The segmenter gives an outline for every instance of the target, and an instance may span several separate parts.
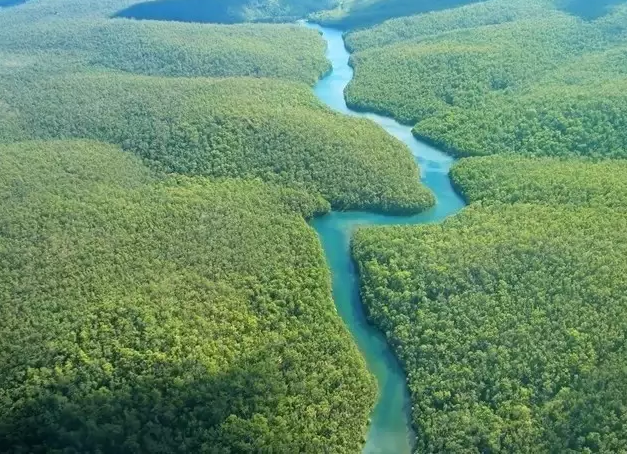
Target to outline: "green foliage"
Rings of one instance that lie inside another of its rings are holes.
[[[586,22],[558,11],[543,0],[522,5],[493,0],[486,3],[407,19],[390,21],[373,29],[349,34],[348,43],[359,51],[352,57],[356,77],[347,90],[348,103],[359,109],[371,109],[393,116],[406,123],[416,123],[415,133],[454,154],[461,156],[516,152],[528,154],[553,156],[576,155],[612,157],[625,157],[626,95],[625,50],[627,46],[627,7],[619,8],[612,14],[593,22]]]
[[[611,160],[592,162],[587,160],[544,158],[533,158],[505,155],[462,159],[451,168],[451,177],[455,185],[469,202],[533,203],[546,205],[591,206],[606,207],[622,211],[627,210],[627,162]]]
[[[241,25],[227,26],[173,23],[145,22],[101,19],[57,20],[42,20],[35,26],[31,23],[21,23],[0,28],[0,45],[4,51],[18,53],[49,52],[68,52],[82,57],[87,65],[100,66],[148,75],[229,77],[235,76],[273,77],[305,82],[313,85],[329,67],[324,55],[324,42],[315,31],[294,25]]]
[[[127,0],[111,0],[94,4],[89,1],[76,2],[65,0],[41,0],[0,12],[0,47],[4,52],[24,55],[62,53],[69,59],[78,59],[86,66],[100,66],[148,75],[229,77],[236,76],[272,77],[300,81],[313,85],[329,67],[324,55],[325,43],[316,32],[297,25],[279,25],[247,24],[227,26],[168,22],[139,21],[108,18],[116,9],[132,3]]]
[[[434,116],[419,123],[415,128],[416,135],[428,137],[452,153],[462,156],[517,152],[532,155],[565,156],[573,155],[598,157],[627,158],[627,138],[624,133],[627,121],[627,79],[587,86],[545,86],[532,93],[513,98],[504,98],[497,103],[485,105],[483,109],[466,111],[456,110]]]
[[[109,17],[117,11],[133,4],[137,3],[137,0],[82,0],[79,2],[72,0],[27,0],[26,2],[16,7],[0,11],[0,21],[12,24],[23,23],[34,23],[43,19],[57,18],[62,19],[85,18],[104,18]]]
[[[625,391],[627,312],[627,216],[603,207],[568,207],[519,204],[484,204],[472,205],[461,214],[439,226],[376,228],[358,230],[352,248],[361,272],[363,297],[371,318],[388,336],[407,372],[413,403],[413,418],[418,436],[417,452],[569,453],[582,452],[622,452],[627,450],[627,395]],[[559,180],[575,184],[580,170],[576,166],[569,177],[557,176],[558,183],[546,182],[559,203]],[[519,188],[521,198],[537,199],[537,191]],[[587,190],[572,187],[576,197]],[[501,193],[495,190],[486,197],[501,197]],[[507,179],[503,191],[512,185]]]
[[[418,452],[530,452],[537,453],[622,452],[627,449],[627,396],[625,392],[627,312],[627,163],[623,161],[579,159],[535,158],[512,155],[466,158],[455,164],[450,173],[454,184],[472,204],[459,215],[438,226],[361,229],[356,235],[352,247],[361,273],[363,298],[373,321],[387,334],[408,374],[418,436]]]
[[[330,278],[317,237],[304,220],[336,208],[361,208],[393,213],[417,212],[433,204],[433,196],[420,184],[417,166],[405,147],[369,121],[346,118],[323,107],[311,94],[311,86],[328,67],[321,38],[307,28],[290,25],[249,25],[225,26],[108,19],[117,11],[133,4],[134,0],[37,0],[0,12],[0,314],[0,451],[13,453],[80,452],[126,453],[137,452],[356,452],[362,444],[368,416],[375,399],[375,385],[331,301]],[[258,11],[246,10],[245,20],[259,20],[279,13],[260,1]],[[332,3],[278,2],[278,6],[312,9]]]
[[[302,218],[328,209],[324,202],[303,192],[250,181],[177,178],[159,181],[137,159],[112,146],[90,142],[31,142],[0,146],[0,452],[314,452],[354,452],[359,448],[367,416],[375,397],[374,385],[331,301],[330,279],[318,240]]]
[[[25,5],[0,16],[0,42],[3,48],[0,61],[0,141],[23,140],[27,138],[89,138],[117,144],[138,154],[156,170],[194,175],[229,177],[260,177],[267,181],[296,186],[324,195],[337,208],[371,208],[379,211],[400,213],[420,211],[434,203],[431,195],[421,186],[415,164],[406,149],[368,122],[348,120],[321,107],[305,86],[276,81],[245,79],[181,79],[189,76],[277,78],[313,84],[329,66],[324,56],[324,42],[315,31],[293,25],[209,25],[99,18],[59,0],[43,0],[37,7]],[[136,77],[111,70],[156,76],[176,76],[180,79]],[[22,20],[26,8],[38,19],[34,22]],[[60,9],[59,15],[48,12],[52,5]],[[37,16],[37,11],[47,11],[50,15]]]
[[[581,41],[598,42],[602,45],[603,36],[598,30],[564,14],[553,13],[546,17],[517,21],[491,26],[464,29],[401,42],[388,46],[372,48],[353,56],[352,62],[356,69],[355,79],[347,91],[348,100],[359,107],[374,106],[377,110],[387,112],[407,123],[417,122],[440,112],[445,113],[456,107],[466,110],[474,109],[478,110],[495,97],[506,98],[508,94],[523,88],[543,73],[554,69],[557,63],[581,53]]]
[[[380,47],[404,41],[412,40],[413,42],[441,33],[511,22],[524,18],[540,17],[547,14],[546,7],[540,1],[518,0],[494,0],[484,2],[474,3],[456,8],[390,20],[369,29],[352,31],[347,34],[345,40],[348,48],[353,52],[357,52],[373,47]]]
[[[259,177],[267,181],[300,187],[322,195],[338,209],[359,208],[396,213],[421,211],[433,203],[432,195],[419,183],[419,173],[411,156],[403,146],[369,121],[353,119],[332,112],[316,101],[308,86],[274,80],[252,79],[181,79],[146,77],[107,73],[85,73],[51,78],[23,77],[14,83],[10,83],[2,96],[33,138],[90,138],[117,144],[141,157],[154,169],[165,172],[220,177]]]

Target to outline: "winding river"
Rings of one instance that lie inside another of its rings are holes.
[[[319,99],[335,110],[344,114],[371,119],[408,146],[421,169],[423,183],[431,189],[436,196],[437,204],[428,211],[417,215],[399,217],[382,215],[366,212],[334,212],[311,221],[321,240],[332,275],[333,283],[333,295],[338,311],[354,338],[378,384],[379,397],[371,416],[369,431],[363,453],[407,454],[411,452],[415,438],[411,423],[411,406],[404,372],[382,333],[369,323],[360,299],[358,274],[350,254],[350,240],[352,232],[357,226],[420,224],[437,222],[458,211],[464,206],[464,202],[453,189],[448,174],[453,158],[434,148],[417,140],[412,134],[411,127],[402,125],[390,118],[368,113],[355,112],[347,107],[344,96],[344,90],[353,77],[353,71],[349,64],[349,54],[345,47],[341,31],[312,24],[305,24],[310,28],[318,30],[327,42],[327,56],[332,64],[332,71],[315,86],[315,93]]]

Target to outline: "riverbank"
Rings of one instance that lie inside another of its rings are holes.
[[[435,194],[436,206],[420,214],[411,216],[389,216],[365,212],[334,212],[311,221],[322,243],[332,275],[334,300],[339,313],[363,355],[370,371],[376,378],[379,390],[377,402],[371,416],[369,431],[363,453],[394,453],[403,454],[412,452],[415,436],[411,422],[411,403],[406,384],[406,375],[387,342],[385,335],[369,322],[360,297],[359,276],[351,257],[350,245],[353,232],[358,227],[382,225],[414,225],[438,222],[462,209],[466,205],[451,183],[448,174],[454,159],[440,150],[416,139],[413,134],[411,126],[405,126],[390,118],[367,112],[351,110],[344,99],[344,90],[353,77],[353,70],[349,64],[350,55],[345,46],[342,31],[311,24],[305,24],[321,33],[327,43],[327,57],[331,62],[333,69],[313,88],[317,97],[331,108],[347,115],[369,119],[406,144],[421,169],[421,181]]]

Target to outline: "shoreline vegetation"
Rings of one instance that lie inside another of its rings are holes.
[[[416,136],[441,146],[458,157],[511,152],[542,156],[591,156],[599,158],[624,158],[627,145],[623,131],[626,124],[626,110],[624,60],[627,37],[627,5],[618,5],[606,15],[585,21],[557,9],[548,1],[489,0],[459,8],[388,21],[371,29],[348,31],[346,37],[356,75],[346,91],[348,103],[359,110],[370,110],[391,115],[402,123],[415,125]]]
[[[348,103],[391,113],[405,123],[415,124],[414,135],[461,159],[450,169],[453,187],[471,205],[441,225],[360,228],[353,237],[352,254],[359,267],[362,298],[375,325],[385,332],[408,375],[418,441],[416,452],[620,452],[627,449],[624,374],[627,347],[621,323],[627,310],[624,286],[626,277],[624,188],[627,139],[623,123],[627,110],[624,100],[625,5],[580,19],[565,14],[549,2],[520,2],[520,8],[507,9],[513,3],[494,1],[426,15],[392,20],[373,28],[348,32],[346,37],[355,70],[355,82],[347,90]],[[518,69],[532,61],[529,74]]]
[[[330,443],[349,453],[359,446],[376,389],[332,304],[329,277],[317,237],[303,219],[328,210],[327,202],[303,192],[256,181],[153,176],[138,159],[116,147],[88,141],[38,141],[0,146],[2,259],[1,353],[0,449],[7,453],[80,447],[85,450],[198,452],[208,448],[253,450],[263,445],[286,451],[319,451]]]

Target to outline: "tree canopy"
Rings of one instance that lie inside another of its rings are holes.
[[[624,389],[625,378],[627,287],[626,216],[611,209],[518,204],[512,205],[473,206],[441,226],[370,228],[357,231],[352,249],[359,266],[362,282],[362,296],[372,320],[385,332],[407,372],[413,407],[413,419],[418,436],[416,452],[535,452],[621,452],[627,449],[627,401]]]
[[[307,86],[282,81],[244,78],[221,79],[144,77],[118,73],[90,72],[48,77],[20,75],[16,84],[8,77],[4,89],[0,81],[0,91],[13,120],[5,133],[0,125],[0,136],[10,136],[16,121],[31,138],[90,138],[117,144],[141,157],[153,169],[164,172],[203,176],[261,178],[266,181],[302,188],[324,196],[337,209],[360,208],[392,213],[418,212],[433,204],[433,197],[420,183],[416,164],[405,146],[369,121],[349,118],[332,112],[316,100]]]
[[[339,2],[336,8],[313,13],[309,16],[314,20],[325,25],[347,29],[352,29],[372,26],[392,18],[412,15],[453,8],[472,3],[480,2],[485,0],[416,0],[412,1],[400,0],[344,0]]]
[[[627,395],[624,391],[625,376],[627,289],[626,227],[627,169],[624,161],[522,157],[516,154],[462,159],[451,169],[453,183],[472,205],[441,225],[359,229],[354,238],[352,249],[360,271],[362,296],[373,322],[383,330],[407,372],[418,439],[417,452],[527,452],[542,453],[621,452],[627,449]]]
[[[16,453],[62,452],[322,452],[332,445],[334,452],[355,452],[360,445],[375,394],[374,384],[331,301],[330,279],[317,238],[303,218],[328,210],[326,202],[303,192],[253,181],[177,178],[158,179],[133,156],[114,146],[82,141],[47,141],[0,145],[0,451]]]
[[[607,160],[595,162],[585,159],[532,158],[515,155],[493,156],[461,159],[451,168],[451,177],[454,184],[469,202],[531,203],[545,205],[576,206],[600,206],[622,211],[627,210],[627,160]]]
[[[374,28],[349,33],[346,41],[355,52],[351,59],[356,75],[346,92],[349,104],[358,109],[375,110],[414,125],[416,135],[458,156],[465,156],[515,152],[534,155],[563,156],[570,155],[625,158],[626,97],[625,50],[627,46],[627,5],[617,6],[611,13],[592,21],[586,21],[560,11],[550,1],[540,0],[529,2],[492,0],[455,9],[388,21]]]

